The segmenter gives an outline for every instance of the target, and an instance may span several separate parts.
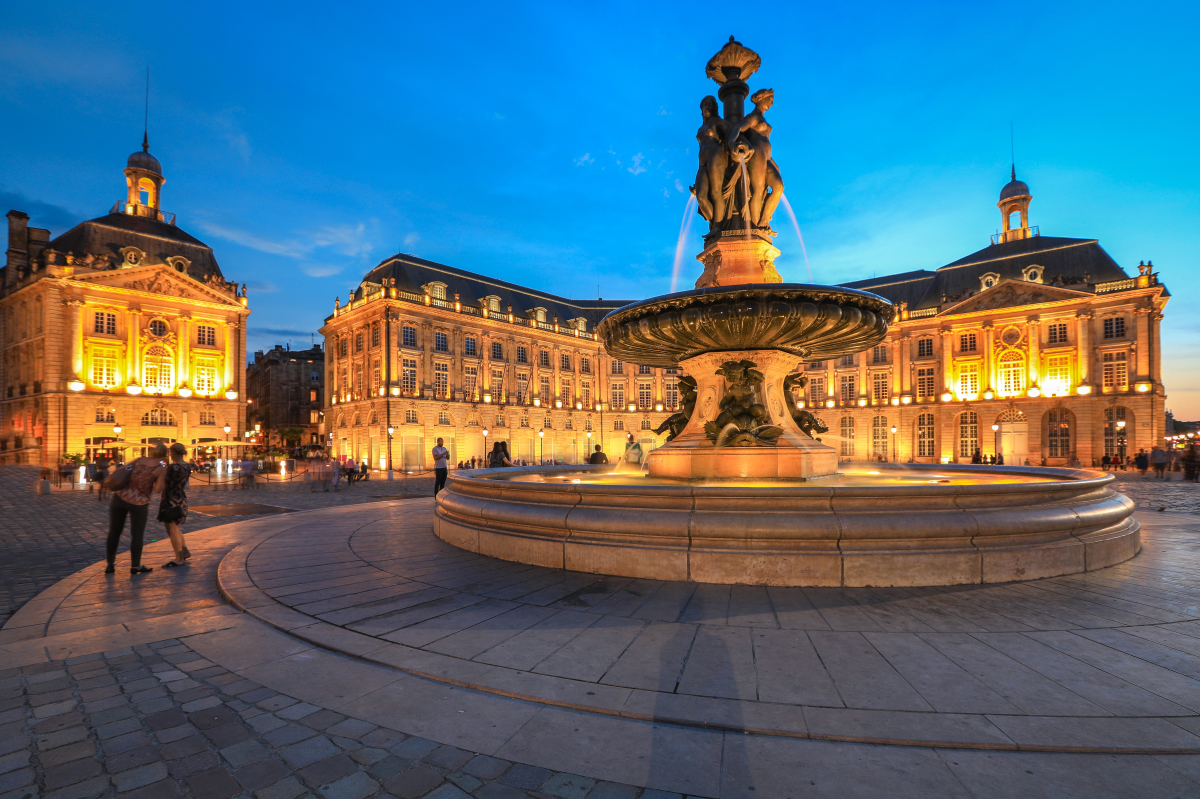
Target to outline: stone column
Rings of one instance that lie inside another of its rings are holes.
[[[1156,311],[1150,315],[1150,323],[1151,343],[1147,345],[1151,350],[1151,379],[1157,384],[1161,384],[1162,378],[1162,364],[1161,351],[1160,324],[1163,317],[1162,313]]]
[[[902,333],[898,338],[897,347],[899,354],[897,366],[900,375],[901,391],[905,394],[912,394],[912,386],[911,345],[911,339],[908,333]]]
[[[866,350],[857,354],[858,362],[858,367],[857,378],[860,398],[865,398],[870,399],[872,395],[871,387],[868,382],[868,362],[871,356],[872,350]]]
[[[77,298],[64,301],[68,307],[70,330],[70,378],[83,380],[84,370],[82,340],[82,310],[85,303]]]
[[[141,329],[141,308],[130,307],[127,311],[127,363],[125,380],[127,384],[132,380],[136,380],[141,384],[139,340]]]
[[[889,365],[891,381],[891,394],[896,397],[903,392],[902,378],[900,360],[901,362],[901,352],[900,341],[898,337],[893,337],[887,342],[889,350]]]
[[[939,328],[940,340],[941,362],[943,374],[943,391],[952,391],[952,342],[950,329],[946,328]]]
[[[1150,316],[1154,309],[1147,307],[1140,307],[1135,310],[1136,350],[1135,362],[1136,366],[1136,373],[1133,380],[1144,380],[1151,376],[1150,342]]]
[[[990,322],[986,322],[982,325],[984,336],[984,347],[983,374],[981,378],[984,384],[984,390],[995,391],[996,383],[994,369],[994,325]]]
[[[225,390],[236,389],[235,382],[235,361],[237,357],[236,332],[237,321],[227,321],[225,325],[224,360],[224,377],[223,381]]]
[[[419,382],[421,396],[425,396],[427,392],[432,389],[432,365],[433,333],[432,324],[426,321],[421,324],[421,337],[419,342],[422,352],[422,373]]]
[[[1076,317],[1076,353],[1078,380],[1080,384],[1089,382],[1090,374],[1091,353],[1090,344],[1090,321],[1093,314],[1089,311],[1080,311]]]
[[[190,389],[195,387],[191,386],[190,369],[190,347],[192,331],[192,317],[186,314],[179,317],[179,326],[176,365],[176,384],[181,385],[186,383]]]
[[[1040,317],[1035,315],[1027,319],[1026,333],[1028,344],[1028,376],[1029,386],[1040,386]]]

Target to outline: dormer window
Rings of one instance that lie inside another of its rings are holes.
[[[424,286],[425,293],[438,300],[445,300],[447,295],[446,291],[447,287],[446,284],[438,282],[431,282]]]
[[[1000,275],[997,273],[991,272],[980,276],[981,285],[981,289],[985,291],[992,288],[1000,282]]]
[[[1025,268],[1022,272],[1023,279],[1028,282],[1039,283],[1043,283],[1043,277],[1044,267],[1037,265],[1032,265]]]
[[[547,310],[544,308],[535,308],[535,318],[538,323],[545,323],[547,316]]]
[[[489,313],[500,313],[501,311],[500,297],[493,295],[482,298],[480,301],[487,309]]]

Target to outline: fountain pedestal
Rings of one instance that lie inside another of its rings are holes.
[[[780,250],[759,234],[740,231],[726,231],[724,235],[718,235],[707,243],[703,252],[696,257],[706,267],[694,286],[698,289],[711,287],[756,284],[781,283],[782,279],[774,264],[774,259],[780,255]]]
[[[647,463],[650,476],[680,479],[721,479],[806,480],[836,473],[838,466],[838,452],[803,433],[791,417],[783,388],[783,380],[795,370],[797,360],[794,354],[776,350],[741,350],[706,353],[681,361],[679,366],[697,380],[697,397],[694,411],[688,424],[678,437],[650,453]],[[715,422],[721,410],[719,404],[727,389],[724,378],[716,372],[724,362],[750,360],[765,378],[759,389],[759,400],[769,416],[769,424],[783,429],[774,446],[716,446],[705,432],[706,423]]]

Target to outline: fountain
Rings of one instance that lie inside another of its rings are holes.
[[[752,113],[744,113],[748,79],[761,65],[759,56],[732,38],[707,64],[707,75],[719,84],[724,115],[711,95],[701,102],[700,163],[693,191],[699,212],[709,223],[696,288],[638,302],[610,313],[596,329],[609,354],[626,362],[683,369],[683,409],[666,421],[667,442],[649,454],[646,474],[591,467],[480,470],[455,476],[438,497],[434,532],[455,546],[507,560],[595,573],[670,580],[777,585],[935,585],[1002,582],[1082,572],[1120,562],[1137,554],[1141,543],[1131,501],[1112,489],[1113,476],[1066,469],[888,464],[839,472],[838,452],[818,439],[827,429],[794,399],[806,382],[797,365],[865,351],[882,340],[896,314],[891,302],[865,291],[783,282],[774,265],[772,216],[783,195],[782,174],[772,157],[767,113],[775,98],[771,89],[754,92]]]

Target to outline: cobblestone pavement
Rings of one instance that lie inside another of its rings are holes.
[[[1150,471],[1144,477],[1135,470],[1113,472],[1118,484],[1117,488],[1135,502],[1139,509],[1163,510],[1170,512],[1200,514],[1200,484],[1183,481],[1182,472],[1168,473],[1164,479],[1156,479]]]
[[[83,490],[63,490],[39,497],[35,489],[40,469],[34,466],[0,466],[0,519],[4,519],[0,538],[0,626],[27,601],[57,581],[104,558],[108,502],[98,502],[98,494]],[[355,504],[410,494],[426,496],[432,493],[432,477],[414,477],[390,482],[374,479],[335,491],[310,491],[310,484],[299,482],[264,484],[257,490],[243,490],[225,485],[216,490],[194,485],[188,499],[193,506],[212,505],[265,504],[300,510]],[[183,529],[187,533],[257,516],[208,516],[192,512]],[[147,544],[166,537],[162,525],[153,520],[153,510],[158,507],[155,499],[146,533]],[[128,551],[128,534],[123,538],[121,552]]]
[[[451,799],[514,799],[525,797],[564,799],[678,799],[681,795],[596,780],[481,755],[355,719],[285,696],[222,668],[175,639],[0,672],[0,796],[4,799],[79,799],[119,795],[125,799],[165,799],[190,796],[199,799],[227,799],[253,796],[259,799],[366,799],[372,797]]]

